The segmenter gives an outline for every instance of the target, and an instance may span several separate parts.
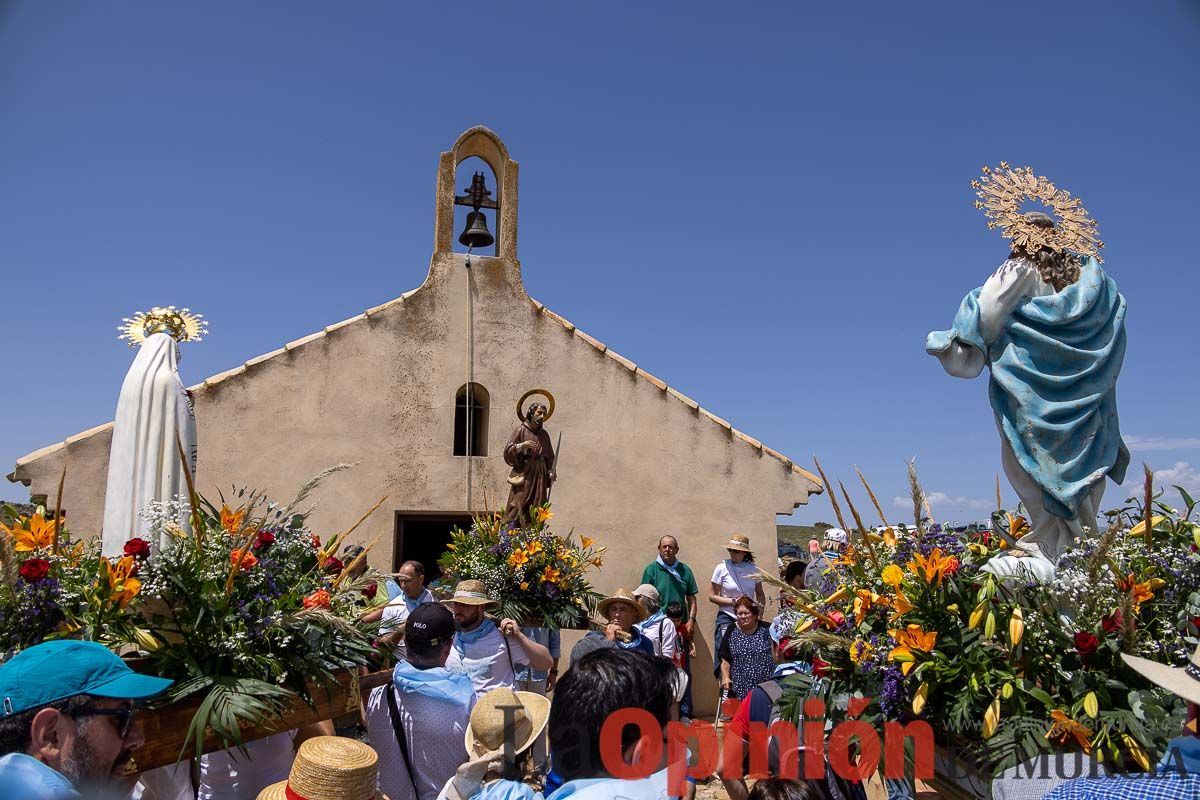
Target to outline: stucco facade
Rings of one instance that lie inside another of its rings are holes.
[[[330,476],[315,493],[317,508],[309,521],[322,537],[343,530],[384,494],[389,499],[354,535],[363,542],[379,538],[370,561],[379,568],[392,568],[396,512],[460,513],[503,507],[508,469],[499,454],[516,423],[515,402],[529,388],[548,388],[558,402],[547,428],[555,440],[562,431],[562,451],[553,498],[555,528],[588,534],[610,549],[596,582],[600,591],[636,585],[661,533],[674,534],[701,584],[701,661],[710,657],[713,606],[704,601],[708,577],[731,531],[747,534],[768,567],[774,563],[776,513],[789,513],[821,487],[816,477],[739,431],[526,295],[517,254],[517,166],[490,130],[468,130],[439,162],[434,249],[426,281],[413,291],[193,386],[199,443],[196,487],[203,493],[234,484],[251,485],[285,502],[306,479],[336,462],[357,462],[356,468]],[[111,423],[21,458],[11,478],[53,498],[65,456],[69,463],[63,505],[76,534],[100,530]],[[451,250],[455,167],[472,154],[487,160],[497,177],[499,204],[496,256],[466,258]],[[469,378],[489,393],[487,456],[453,456],[455,396]],[[703,665],[697,665],[697,705],[704,710],[715,691]]]

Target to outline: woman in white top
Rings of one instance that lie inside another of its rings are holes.
[[[734,534],[727,543],[726,547],[730,558],[716,565],[712,575],[709,601],[718,607],[713,644],[714,652],[718,651],[728,627],[736,622],[733,606],[735,601],[742,596],[753,598],[761,609],[765,604],[765,594],[761,581],[756,577],[759,570],[753,559],[748,537]],[[715,676],[719,668],[718,664],[713,671]]]

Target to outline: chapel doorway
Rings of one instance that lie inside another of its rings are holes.
[[[405,560],[419,560],[425,567],[427,584],[441,578],[441,572],[436,562],[446,550],[446,546],[450,541],[450,533],[455,527],[467,531],[472,523],[471,515],[464,513],[442,512],[417,512],[397,511],[395,518],[395,538],[392,570],[396,571]]]

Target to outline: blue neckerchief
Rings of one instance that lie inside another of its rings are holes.
[[[471,631],[461,631],[457,632],[454,638],[454,645],[460,654],[465,655],[465,645],[474,643],[498,628],[493,620],[485,618],[477,628]]]
[[[415,600],[410,598],[406,595],[404,595],[405,604],[409,613],[416,609],[420,605],[434,602],[434,598],[427,588]]]
[[[660,555],[656,559],[656,563],[670,575],[682,586],[686,588],[684,580],[678,569],[680,562],[676,561],[675,566],[667,565]]]
[[[393,684],[397,692],[402,694],[413,693],[435,699],[443,700],[466,706],[474,695],[474,690],[470,677],[464,673],[450,671],[444,667],[421,669],[404,660],[396,665],[393,674]]]
[[[616,639],[615,644],[622,649],[643,649],[646,647],[642,643],[645,639],[639,629],[635,626],[630,630],[631,637],[629,642],[622,642]]]
[[[1163,757],[1158,766],[1158,772],[1175,772],[1178,765],[1182,764],[1185,774],[1200,775],[1200,738],[1192,735],[1184,735],[1171,740]]]
[[[660,610],[635,626],[640,631],[645,632],[654,626],[659,621],[665,618],[665,613]]]

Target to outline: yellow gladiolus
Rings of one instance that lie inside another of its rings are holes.
[[[1145,771],[1150,771],[1151,765],[1149,757],[1145,750],[1137,741],[1127,734],[1123,734],[1123,739],[1130,751],[1131,755],[1141,768]]]
[[[1131,528],[1128,535],[1131,537],[1144,537],[1149,538],[1153,531],[1153,529],[1167,520],[1167,516],[1153,516],[1150,521],[1149,530],[1144,519]]]
[[[976,629],[979,625],[987,608],[987,601],[979,603],[970,616],[968,626],[970,630]]]
[[[1025,628],[1022,609],[1019,607],[1015,607],[1010,618],[1009,625],[1009,635],[1012,648],[1016,648],[1022,639]]]
[[[995,733],[999,723],[1001,714],[1000,707],[1000,698],[996,697],[989,706],[984,715],[983,722],[982,734],[985,739],[991,738]]]
[[[912,710],[915,715],[920,715],[926,704],[930,688],[928,682],[923,682],[916,691],[912,703]]]
[[[1098,701],[1095,692],[1089,692],[1085,697],[1083,703],[1083,707],[1088,716],[1092,718],[1097,718],[1099,711]]]

